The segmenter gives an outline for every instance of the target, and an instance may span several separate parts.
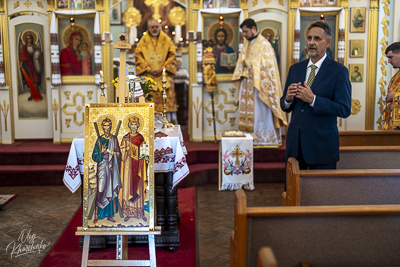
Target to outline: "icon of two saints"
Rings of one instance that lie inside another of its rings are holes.
[[[98,120],[103,131],[101,136],[98,129],[97,123],[94,124],[98,137],[93,147],[92,160],[97,164],[97,168],[90,168],[89,175],[89,184],[91,189],[93,189],[93,200],[92,205],[89,205],[89,218],[96,226],[105,225],[106,220],[112,223],[120,222],[124,224],[132,224],[132,226],[141,226],[148,221],[145,214],[146,206],[146,192],[148,181],[147,167],[149,160],[149,152],[148,147],[143,136],[139,131],[142,117],[133,115],[127,116],[124,120],[125,129],[129,130],[122,138],[120,144],[117,137],[119,129],[121,125],[121,121],[117,121],[111,116],[106,115]],[[117,124],[115,129],[115,134],[112,134],[113,125]]]

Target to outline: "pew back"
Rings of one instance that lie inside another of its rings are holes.
[[[287,190],[283,200],[284,205],[308,206],[329,205],[371,205],[394,204],[400,204],[400,194],[397,192],[400,187],[400,169],[379,169],[357,170],[299,170],[298,160],[290,157],[287,164]]]
[[[400,146],[400,136],[398,130],[363,130],[361,131],[339,131],[339,145],[342,146]]]
[[[234,232],[231,236],[231,266],[256,266],[257,260],[257,252],[264,246],[271,247],[279,266],[297,266],[302,262],[306,262],[313,266],[394,266],[400,263],[399,243],[400,237],[400,205],[370,206],[330,206],[296,207],[246,207],[246,195],[243,190],[237,190],[235,197],[235,219]],[[245,244],[245,248],[241,250],[239,244]]]
[[[340,160],[337,164],[337,169],[396,169],[396,168],[400,169],[400,146],[341,146],[339,149],[340,156]]]

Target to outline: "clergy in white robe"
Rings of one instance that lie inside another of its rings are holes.
[[[282,88],[280,79],[279,70],[273,48],[266,38],[257,32],[257,26],[253,19],[246,19],[240,26],[244,36],[247,40],[244,45],[240,53],[232,79],[239,88],[239,130],[248,133],[252,133],[254,137],[254,147],[279,147],[282,143],[282,127],[287,126],[287,119],[286,115],[280,108],[280,99],[282,95]]]

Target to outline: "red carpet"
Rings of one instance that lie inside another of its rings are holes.
[[[180,235],[180,245],[174,252],[170,252],[165,248],[157,247],[156,250],[157,267],[178,266],[195,267],[197,263],[196,236],[196,202],[195,187],[178,189],[179,203],[179,209],[181,213],[181,221],[179,225]],[[41,267],[66,267],[81,266],[82,249],[78,247],[80,236],[74,236],[78,226],[82,226],[82,213],[80,208],[78,210],[61,236],[42,262]],[[149,259],[148,246],[129,246],[129,259],[134,260],[140,260]],[[89,259],[115,259],[116,247],[110,247],[108,248],[95,250],[89,254]]]

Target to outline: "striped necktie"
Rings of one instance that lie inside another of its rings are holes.
[[[308,78],[307,85],[311,87],[312,84],[314,80],[316,75],[315,74],[315,69],[318,67],[315,65],[311,65],[310,68],[311,66],[311,70],[310,74]]]

